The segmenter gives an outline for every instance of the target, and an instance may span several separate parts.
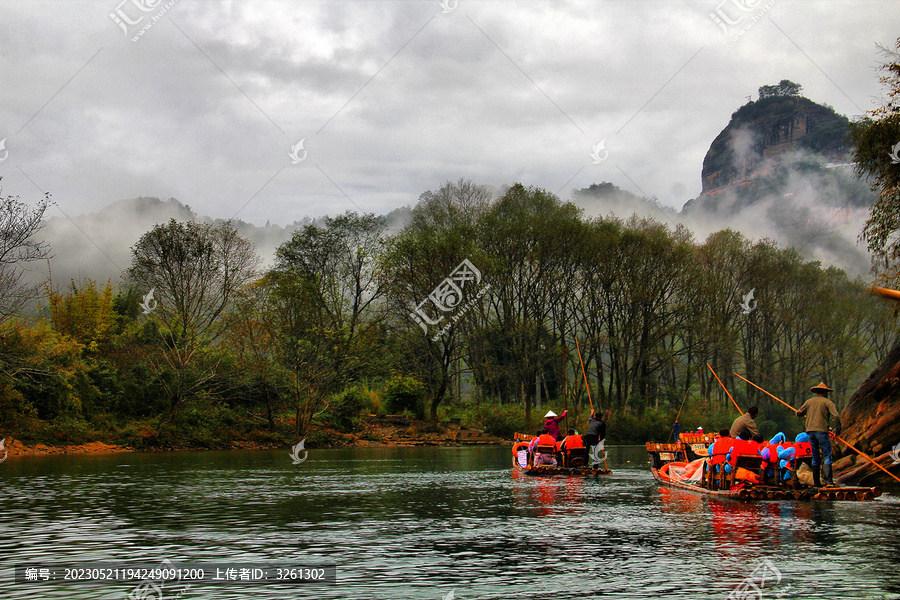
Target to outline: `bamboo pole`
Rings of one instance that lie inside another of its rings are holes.
[[[577,337],[575,335],[576,345],[583,374],[591,408],[591,412],[594,413],[594,408],[591,397],[590,388],[588,380],[583,362],[582,356],[580,350],[580,345]]]
[[[766,394],[783,405],[790,409],[796,413],[798,409],[796,409],[759,386],[745,378],[735,372],[734,375],[735,375],[747,383]]]
[[[739,406],[728,391],[716,373],[710,365],[706,363],[708,367],[720,385],[739,412],[742,416],[743,412]]]
[[[900,291],[884,288],[876,286],[869,287],[870,292],[877,294],[885,298],[895,300],[900,300]]]
[[[853,450],[858,454],[870,462],[875,466],[900,483],[900,479],[895,475],[889,471],[867,455],[857,449],[835,433],[831,432],[829,434]]]

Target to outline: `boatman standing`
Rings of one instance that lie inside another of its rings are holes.
[[[745,440],[749,440],[755,435],[759,433],[758,428],[754,420],[758,413],[758,408],[752,405],[748,410],[734,421],[730,429],[730,438],[740,438]]]
[[[833,485],[832,475],[832,464],[833,460],[831,443],[829,435],[830,417],[840,418],[835,405],[826,395],[833,390],[827,387],[823,381],[809,390],[817,394],[815,397],[808,399],[796,413],[799,417],[806,416],[806,431],[809,437],[812,453],[811,460],[815,487],[821,487],[820,470],[826,485]],[[818,455],[821,448],[822,459]]]
[[[584,445],[587,449],[586,460],[591,460],[592,468],[596,469],[599,468],[601,459],[599,453],[603,452],[605,457],[605,450],[604,443],[606,435],[606,424],[600,416],[592,410],[588,424],[587,432],[582,436]]]

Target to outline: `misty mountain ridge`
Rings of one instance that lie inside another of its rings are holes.
[[[871,266],[868,255],[856,242],[875,197],[867,185],[854,176],[847,139],[848,120],[830,108],[798,95],[800,86],[783,80],[778,86],[761,86],[759,100],[749,102],[732,114],[731,120],[711,144],[700,171],[703,185],[700,197],[687,201],[681,211],[661,205],[655,198],[645,198],[605,181],[573,192],[569,199],[583,211],[586,218],[613,215],[624,218],[635,214],[673,224],[683,223],[701,240],[714,231],[730,228],[756,239],[769,238],[784,246],[795,246],[804,258],[843,268],[852,276],[865,275]],[[52,275],[57,284],[85,278],[116,282],[131,262],[131,247],[153,226],[171,219],[218,223],[222,220],[196,214],[189,206],[173,198],[142,197],[114,202],[96,213],[69,218],[49,217],[41,234],[53,246]],[[276,248],[304,226],[323,220],[306,218],[284,226],[268,223],[263,227],[233,218],[239,233],[254,243],[265,265],[272,265]],[[390,232],[401,229],[410,218],[412,207],[404,206],[385,215]],[[32,273],[43,281],[48,274]]]

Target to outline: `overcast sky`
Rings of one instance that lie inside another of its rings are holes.
[[[7,140],[0,152],[3,194],[32,200],[49,190],[58,205],[53,215],[91,213],[114,201],[141,196],[174,197],[206,216],[278,223],[353,210],[381,213],[415,202],[421,193],[462,177],[497,188],[516,182],[543,187],[568,200],[572,189],[604,181],[677,207],[699,194],[702,160],[713,139],[759,86],[789,79],[802,85],[804,95],[851,118],[873,108],[882,99],[876,43],[891,47],[900,33],[897,0],[550,0],[490,1],[486,0],[326,1],[109,0],[85,2],[4,0],[0,5],[0,138]]]

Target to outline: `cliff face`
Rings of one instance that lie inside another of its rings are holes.
[[[858,449],[877,461],[882,466],[900,476],[900,462],[894,464],[894,456],[900,455],[900,344],[898,344],[855,392],[841,415],[842,432],[840,436]],[[898,486],[896,482],[880,470],[851,450],[845,449],[843,458],[835,462],[835,478],[837,482],[849,484]]]
[[[849,120],[830,109],[801,96],[775,96],[748,103],[736,111],[729,122],[712,143],[704,159],[702,171],[702,193],[698,199],[687,204],[714,210],[718,209],[716,197],[731,191],[744,197],[741,204],[752,204],[752,194],[747,194],[748,188],[759,187],[759,183],[774,176],[779,167],[783,167],[781,157],[791,153],[795,162],[798,153],[811,156],[819,163],[846,163],[849,150],[845,143]]]

